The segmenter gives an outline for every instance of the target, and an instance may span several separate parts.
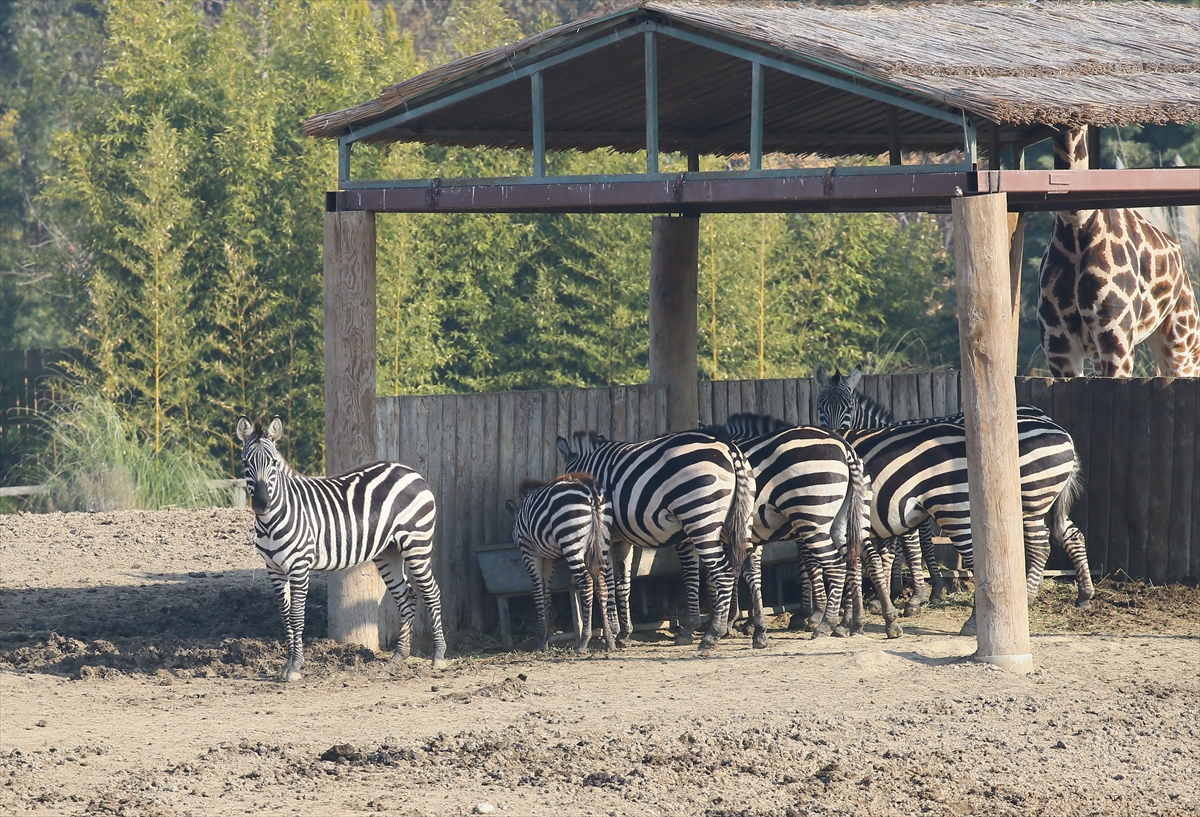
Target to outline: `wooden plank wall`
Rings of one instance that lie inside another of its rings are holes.
[[[459,629],[495,627],[494,601],[486,594],[472,548],[511,540],[511,521],[503,506],[525,479],[549,480],[564,469],[554,441],[578,430],[595,430],[611,439],[633,441],[654,437],[666,430],[664,386],[637,386],[470,395],[380,397],[378,411],[380,456],[406,463],[424,474],[440,503],[434,569],[442,588],[447,635],[453,642]],[[1087,489],[1070,514],[1087,539],[1091,567],[1097,575],[1121,575],[1163,583],[1200,575],[1200,380],[1129,380],[1017,378],[1018,399],[1039,406],[1072,434],[1083,463]],[[720,422],[739,411],[768,414],[796,424],[816,423],[818,389],[813,379],[701,382],[698,395],[701,424]],[[865,375],[862,392],[892,410],[898,420],[949,415],[960,411],[956,370],[929,373]],[[1071,567],[1056,549],[1050,568]],[[427,622],[418,622],[417,637],[428,638]]]
[[[1147,378],[1143,379],[1078,378],[1058,381],[1047,378],[1017,378],[1017,400],[1039,406],[1072,435],[1082,463],[1087,488],[1070,515],[1087,539],[1090,565],[1094,574],[1151,581],[1160,585],[1200,576],[1200,379]],[[1061,553],[1052,552],[1050,569],[1070,567]]]
[[[652,438],[666,432],[666,391],[664,386],[638,386],[482,394],[384,397],[378,400],[378,441],[380,456],[408,464],[424,475],[436,496],[438,512],[433,569],[442,593],[442,610],[447,639],[454,645],[462,628],[489,629],[497,623],[494,601],[486,593],[473,549],[480,545],[511,541],[511,519],[504,507],[505,500],[516,497],[521,483],[526,479],[547,480],[563,472],[563,463],[556,450],[556,437],[570,438],[576,430],[594,430],[611,439],[635,441]],[[414,634],[420,644],[429,644],[428,622],[422,611]]]

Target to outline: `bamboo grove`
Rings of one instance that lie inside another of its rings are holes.
[[[18,201],[5,192],[4,267],[22,274],[3,278],[0,346],[81,348],[75,388],[102,396],[139,428],[157,450],[183,446],[233,469],[229,424],[239,413],[280,413],[290,429],[283,454],[305,472],[323,470],[322,219],[324,192],[336,188],[336,145],[302,136],[305,117],[354,104],[433,64],[499,44],[560,22],[558,3],[544,2],[543,17],[517,19],[500,0],[455,2],[441,23],[435,50],[419,54],[399,3],[233,0],[213,5],[176,0],[107,0],[90,4],[4,4],[6,74],[2,126],[4,188],[34,191]],[[380,395],[630,384],[647,381],[649,226],[643,215],[471,216],[381,216],[378,221],[378,391]],[[706,216],[701,222],[699,352],[702,377],[718,379],[808,375],[816,364],[849,366],[865,357],[894,370],[951,366],[957,357],[953,280],[945,225],[928,215],[752,215]],[[500,176],[528,172],[528,153],[396,145],[356,155],[356,174],[376,178]],[[550,174],[634,172],[643,158],[595,151],[549,156]],[[740,157],[704,157],[703,169],[720,169]],[[69,71],[54,59],[69,42]],[[686,164],[681,157],[665,157],[666,171]],[[31,143],[46,146],[36,163]]]

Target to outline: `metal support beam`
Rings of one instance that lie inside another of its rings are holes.
[[[1001,143],[1000,128],[998,124],[994,123],[987,123],[986,129],[987,133],[988,161],[988,169],[996,171],[1001,170],[1001,163],[1000,159],[1001,149]]]
[[[1016,355],[1012,341],[1006,195],[1002,194],[959,197],[952,203],[962,371],[962,404],[964,415],[976,591],[977,659],[1014,672],[1025,673],[1032,671],[1026,592],[1015,391]]]
[[[1101,128],[1094,126],[1087,126],[1087,149],[1088,153],[1089,169],[1101,169],[1101,163],[1100,158],[1101,152],[1101,145],[1100,138]]]
[[[376,422],[376,235],[374,212],[331,212],[324,216],[325,412],[326,474],[338,474],[377,459]],[[399,633],[399,620],[394,604],[380,604],[388,591],[372,562],[349,570],[331,572],[328,582],[329,612],[328,635],[340,643],[356,644],[375,650],[387,647]]]
[[[650,336],[649,359],[650,382],[667,386],[667,429],[673,431],[697,427],[699,419],[698,395],[697,329],[699,217],[659,217],[653,219],[652,230],[649,326]]]
[[[546,144],[544,110],[544,85],[541,71],[531,74],[532,116],[532,131],[534,163],[534,177],[542,177],[546,176]]]
[[[351,153],[353,144],[347,137],[343,137],[338,140],[338,172],[339,186],[345,187],[346,183],[350,182],[351,166]]]
[[[899,124],[899,109],[894,106],[888,106],[889,155],[889,163],[893,166],[898,166],[902,165],[902,145]]]
[[[762,169],[764,102],[764,88],[763,67],[761,62],[755,61],[752,66],[751,110],[749,148],[749,164],[750,170],[755,171]]]
[[[659,165],[658,147],[659,139],[657,48],[656,35],[654,31],[646,31],[645,36],[645,79],[646,157],[647,173],[657,173]]]

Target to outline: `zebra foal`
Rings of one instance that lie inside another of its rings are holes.
[[[700,431],[683,431],[639,443],[610,442],[594,432],[576,432],[574,451],[565,438],[557,437],[557,446],[570,471],[585,471],[593,475],[611,504],[613,518],[612,537],[623,545],[625,555],[615,583],[620,630],[617,643],[624,645],[632,629],[629,607],[631,546],[654,547],[674,546],[680,555],[687,591],[688,615],[675,639],[678,644],[690,643],[699,623],[699,561],[708,569],[714,611],[709,628],[701,639],[700,650],[710,650],[728,630],[728,614],[734,584],[748,554],[755,487],[753,474],[737,446]]]
[[[303,635],[310,571],[345,569],[373,561],[400,611],[401,626],[393,660],[408,658],[416,603],[409,581],[417,585],[429,612],[434,636],[433,668],[445,667],[445,641],[441,623],[440,591],[431,571],[431,549],[436,513],[434,498],[422,475],[400,463],[376,462],[335,477],[305,477],[295,472],[280,455],[275,444],[284,431],[282,421],[276,416],[266,428],[242,415],[236,424],[236,437],[241,443],[246,485],[255,517],[255,539],[275,591],[288,642],[288,660],[279,678],[285,681],[299,680],[303,663]]]
[[[614,648],[612,620],[615,616],[615,605],[609,604],[612,570],[608,560],[611,514],[608,502],[590,474],[576,472],[560,476],[547,483],[526,480],[520,487],[521,505],[507,499],[506,508],[513,517],[513,537],[520,549],[523,562],[532,582],[538,622],[535,650],[545,652],[549,646],[550,583],[556,562],[565,561],[582,599],[582,621],[575,652],[581,654],[586,652],[591,635],[591,617],[595,590],[603,613],[603,635],[606,652]]]

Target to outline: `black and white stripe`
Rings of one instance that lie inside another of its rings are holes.
[[[753,532],[754,551],[745,573],[751,592],[756,647],[763,627],[758,550],[761,545],[773,541],[796,540],[802,564],[810,571],[815,564],[827,587],[823,609],[813,612],[814,637],[831,633],[844,636],[851,631],[838,622],[847,575],[856,583],[862,546],[868,522],[865,514],[870,502],[863,474],[863,464],[853,448],[837,434],[812,426],[792,427],[766,416],[739,413],[729,418],[722,428],[745,454],[754,475],[756,490]],[[889,602],[884,608],[889,638],[903,635]]]
[[[685,431],[638,443],[609,442],[593,433],[575,433],[576,451],[560,436],[556,443],[570,471],[584,471],[593,475],[604,491],[612,507],[614,551],[618,539],[625,548],[620,570],[614,570],[620,627],[618,643],[625,643],[632,629],[628,605],[630,579],[629,546],[656,547],[673,546],[679,553],[687,586],[688,614],[676,642],[688,643],[700,622],[698,557],[707,567],[715,607],[710,626],[701,640],[700,649],[710,649],[728,630],[728,614],[736,573],[741,569],[749,547],[751,509],[755,492],[752,472],[736,446],[699,431]],[[728,554],[722,544],[722,535],[729,544]]]
[[[615,604],[610,602],[609,589],[612,585],[612,570],[608,558],[611,512],[607,501],[595,480],[587,473],[568,473],[546,483],[527,481],[520,486],[521,505],[508,500],[505,506],[514,517],[513,537],[520,549],[523,561],[532,583],[538,622],[535,650],[546,651],[549,645],[550,584],[555,564],[565,561],[582,599],[582,624],[575,650],[579,654],[586,652],[591,633],[591,619],[594,591],[598,591],[606,651],[614,648],[612,620],[615,616]]]
[[[963,557],[965,566],[973,566],[966,456],[966,438],[962,413],[948,417],[904,422],[880,428],[846,430],[845,435],[861,456],[871,478],[873,498],[871,520],[874,534],[879,537],[900,536],[915,530],[931,516]],[[1035,406],[1021,405],[1016,413],[1028,595],[1031,601],[1039,592],[1052,539],[1062,545],[1075,566],[1079,590],[1076,605],[1086,608],[1093,593],[1084,538],[1066,515],[1082,487],[1078,459],[1071,436]],[[844,427],[854,413],[845,406],[847,393],[854,403],[872,402],[856,391],[846,388],[845,379],[835,374],[823,388],[818,401],[822,422]]]
[[[416,603],[410,581],[418,587],[430,615],[434,639],[434,668],[444,667],[445,645],[441,621],[440,592],[431,570],[431,549],[436,513],[434,497],[421,474],[399,463],[376,462],[336,477],[318,478],[300,476],[283,460],[274,443],[282,434],[282,421],[276,416],[266,429],[243,416],[237,421],[236,436],[241,443],[247,490],[255,516],[255,541],[275,590],[288,641],[288,661],[280,677],[289,681],[298,679],[303,662],[303,630],[310,571],[344,569],[373,561],[400,610],[401,627],[395,658],[408,657]]]

